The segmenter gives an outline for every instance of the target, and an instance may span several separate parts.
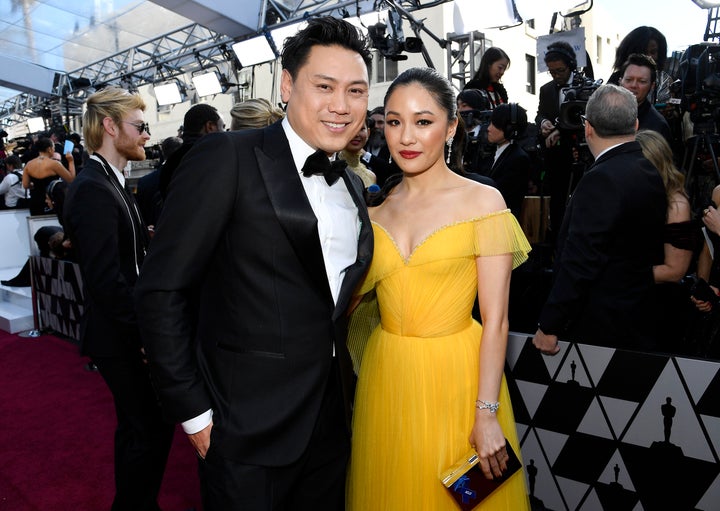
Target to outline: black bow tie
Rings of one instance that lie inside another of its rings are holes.
[[[346,161],[337,159],[331,163],[325,151],[318,150],[308,157],[303,167],[302,172],[305,177],[309,177],[313,175],[323,175],[329,186],[333,185],[341,176],[346,166]]]

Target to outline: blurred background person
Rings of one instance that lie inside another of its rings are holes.
[[[548,45],[544,60],[552,80],[540,88],[536,123],[539,131],[542,165],[544,174],[542,186],[545,194],[550,196],[550,219],[549,240],[554,244],[560,229],[569,197],[574,187],[573,178],[574,164],[577,158],[573,151],[573,133],[568,130],[562,130],[558,125],[560,106],[564,99],[563,88],[572,85],[577,69],[576,53],[567,42],[559,41]]]
[[[640,144],[643,154],[658,170],[665,186],[667,201],[667,214],[663,237],[664,257],[662,263],[653,267],[653,277],[657,285],[654,290],[655,308],[659,317],[668,319],[656,331],[658,349],[668,353],[687,354],[687,348],[680,341],[684,337],[693,313],[693,305],[688,299],[687,291],[679,283],[688,272],[694,256],[698,252],[702,234],[697,221],[692,220],[691,206],[684,188],[685,177],[674,165],[672,151],[666,140],[658,132],[646,130],[637,132],[636,139]]]
[[[365,151],[361,156],[362,162],[369,170],[375,174],[376,184],[382,187],[390,176],[396,175],[401,172],[394,161],[392,161],[385,139],[384,131],[385,127],[385,112],[383,106],[378,106],[369,111],[368,116],[368,140],[365,146]]]
[[[285,113],[279,108],[274,106],[267,100],[263,98],[254,98],[235,104],[230,111],[231,119],[231,125],[230,129],[234,131],[242,129],[255,128],[263,128],[283,118]]]
[[[478,89],[465,89],[457,95],[457,108],[467,134],[465,144],[463,160],[464,169],[468,172],[482,174],[486,174],[492,165],[495,149],[495,145],[488,142],[488,128],[491,112],[490,105],[487,95]]]
[[[0,195],[4,195],[4,199],[3,204],[6,209],[19,209],[28,207],[27,191],[22,184],[22,163],[19,157],[15,155],[10,155],[5,158],[6,175],[0,183]]]
[[[183,122],[183,131],[181,137],[183,141],[182,146],[175,151],[166,160],[161,170],[159,180],[159,191],[164,200],[173,174],[182,159],[197,141],[208,133],[225,131],[225,125],[223,120],[216,108],[208,104],[202,103],[193,106],[186,112]]]
[[[638,112],[639,130],[650,130],[660,133],[672,148],[672,135],[668,122],[656,109],[650,97],[656,86],[657,68],[653,58],[643,54],[631,54],[622,66],[621,73],[620,85],[629,90],[635,95],[638,103]]]
[[[665,103],[670,97],[670,85],[673,79],[664,71],[667,58],[667,42],[665,37],[658,29],[648,26],[639,26],[627,34],[617,47],[613,67],[613,72],[606,83],[621,85],[622,69],[629,56],[634,53],[644,54],[650,57],[655,61],[658,71],[657,86],[649,99],[651,103]]]
[[[367,121],[355,137],[353,137],[344,149],[340,152],[339,157],[347,162],[348,168],[360,177],[366,189],[377,182],[375,174],[367,168],[361,158],[366,152],[364,148],[368,138],[369,129]]]
[[[154,227],[157,221],[162,204],[162,199],[159,192],[160,180],[160,175],[162,167],[170,156],[183,145],[183,140],[179,137],[174,136],[165,138],[160,144],[161,152],[161,158],[157,166],[153,171],[138,179],[136,190],[136,199],[143,219],[149,227]]]
[[[506,52],[500,48],[496,47],[490,47],[485,52],[482,57],[478,70],[470,81],[465,86],[463,90],[472,89],[477,89],[483,91],[487,97],[490,109],[493,109],[499,105],[508,102],[508,95],[504,86],[501,82],[503,75],[510,66],[510,59]]]
[[[703,246],[698,260],[697,273],[694,278],[689,278],[691,300],[697,310],[691,321],[691,325],[685,341],[692,355],[716,359],[720,359],[720,295],[720,242],[720,212],[717,207],[720,202],[720,184],[713,189],[711,198],[707,207],[703,210],[704,236]]]
[[[486,175],[494,180],[506,203],[516,218],[520,218],[520,214],[524,198],[527,192],[531,161],[528,155],[516,142],[523,134],[528,125],[526,110],[515,103],[500,105],[493,110],[490,124],[488,128],[488,141],[496,146],[493,164]]]
[[[55,145],[49,138],[40,138],[35,145],[39,155],[27,163],[23,170],[23,187],[30,190],[29,206],[31,215],[41,215],[46,213],[45,195],[48,184],[55,179],[60,178],[69,183],[73,181],[76,175],[73,157],[71,153],[65,155],[69,168],[65,168],[56,156]]]
[[[368,114],[369,120],[369,135],[367,144],[365,149],[373,155],[389,160],[389,153],[384,135],[385,119],[384,106],[379,106],[372,109]]]

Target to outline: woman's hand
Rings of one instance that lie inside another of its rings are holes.
[[[692,296],[691,295],[691,300],[698,310],[702,312],[710,312],[714,306],[711,302],[699,300]],[[713,292],[717,295],[720,294],[718,288],[714,286],[710,286]]]
[[[704,210],[702,219],[707,228],[715,233],[720,235],[720,212],[714,207],[711,205]]]
[[[486,409],[476,410],[475,417],[475,423],[469,439],[471,446],[475,449],[478,454],[480,467],[487,479],[492,479],[495,477],[500,477],[507,468],[507,462],[509,459],[506,448],[506,441],[495,414]]]

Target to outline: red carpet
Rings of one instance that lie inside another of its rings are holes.
[[[86,371],[84,367],[88,360],[79,356],[77,346],[68,341],[47,335],[37,338],[23,338],[0,331],[0,510],[19,511],[109,511],[114,493],[113,470],[113,440],[115,417],[111,395],[98,373]],[[164,511],[183,511],[194,507],[197,511],[201,510],[195,456],[185,436],[178,427],[161,490],[160,505]]]

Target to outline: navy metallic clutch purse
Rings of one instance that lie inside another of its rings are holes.
[[[444,472],[440,477],[442,482],[461,510],[469,511],[479,505],[481,501],[502,485],[505,481],[521,468],[521,464],[517,456],[512,449],[510,443],[506,441],[506,448],[509,458],[507,462],[507,469],[503,472],[502,476],[491,479],[486,478],[478,464],[479,458],[475,450],[471,449],[455,464]]]

